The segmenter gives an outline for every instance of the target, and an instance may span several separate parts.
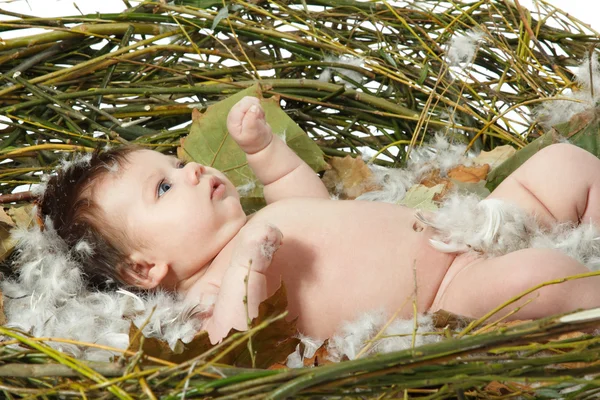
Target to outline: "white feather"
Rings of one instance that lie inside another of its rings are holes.
[[[138,295],[122,289],[114,292],[103,293],[86,290],[80,267],[66,250],[66,245],[55,233],[50,222],[46,221],[47,229],[43,232],[36,228],[28,230],[15,230],[12,235],[17,239],[18,267],[16,277],[2,282],[0,287],[5,297],[5,312],[10,326],[37,336],[48,336],[68,338],[120,348],[127,348],[130,320],[141,328],[146,336],[163,338],[173,349],[178,341],[189,342],[200,328],[202,321],[195,315],[200,312],[210,310],[217,298],[204,296],[200,304],[188,304],[175,296],[161,291],[148,295]],[[452,193],[432,218],[417,214],[417,218],[438,230],[431,244],[440,250],[450,252],[477,251],[486,256],[495,256],[527,247],[552,248],[560,250],[595,270],[600,269],[600,231],[588,222],[576,227],[568,224],[558,225],[546,230],[540,228],[534,218],[514,205],[498,200],[482,200],[477,196]],[[364,194],[358,199],[398,203],[405,195],[407,190],[433,169],[439,169],[442,176],[456,164],[469,165],[469,155],[465,155],[465,146],[452,144],[439,135],[430,146],[413,150],[408,168],[400,170],[388,169],[370,165],[375,181],[382,186],[382,190]],[[329,342],[328,351],[332,359],[338,361],[346,357],[355,358],[389,320],[385,311],[373,311],[345,324]],[[410,348],[414,326],[412,320],[392,320],[381,338],[364,355]],[[82,359],[107,360],[115,355],[111,352],[55,342],[53,346]],[[322,342],[300,335],[304,348],[301,355],[300,348],[288,358],[288,367],[301,366],[304,358],[312,357]],[[440,340],[437,335],[425,336],[420,334],[433,330],[430,317],[419,315],[416,345]],[[86,242],[80,242],[77,251],[93,251]]]
[[[200,328],[202,321],[194,316],[198,305],[186,304],[173,295],[162,292],[158,292],[148,295],[136,295],[124,290],[103,293],[86,290],[80,267],[66,251],[64,242],[54,232],[51,223],[47,222],[45,232],[36,227],[29,230],[17,230],[12,233],[18,239],[17,250],[18,254],[17,277],[1,282],[0,288],[5,296],[5,311],[9,326],[28,332],[36,336],[46,336],[68,338],[84,342],[96,343],[122,349],[127,348],[130,320],[139,327],[148,320],[142,332],[149,337],[159,337],[167,341],[173,348],[179,340],[189,342]],[[53,343],[54,347],[81,359],[108,360],[115,355],[111,352],[78,346]],[[79,251],[87,251],[86,246],[80,242]]]
[[[593,55],[590,63],[590,58],[586,56],[580,65],[573,72],[580,88],[574,90],[568,89],[550,98],[535,110],[535,118],[547,129],[560,123],[568,121],[575,115],[588,110],[593,110],[600,99],[600,65],[596,55]]]

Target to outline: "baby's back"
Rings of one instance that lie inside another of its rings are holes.
[[[334,201],[323,199],[294,198],[273,203],[256,214],[248,223],[271,223],[278,227],[284,235],[282,246],[278,250],[268,271],[268,290],[270,294],[278,288],[281,278],[285,283],[288,294],[290,316],[299,316],[298,323],[299,331],[314,337],[328,337],[346,320],[354,320],[360,313],[384,308],[392,313],[403,307],[399,317],[409,317],[412,312],[416,276],[417,306],[419,312],[427,311],[431,305],[441,281],[454,257],[437,251],[428,246],[429,229],[423,229],[414,217],[414,210],[393,204],[353,201]]]

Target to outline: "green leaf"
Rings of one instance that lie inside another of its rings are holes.
[[[423,67],[420,69],[420,73],[418,78],[417,81],[418,84],[421,85],[424,83],[427,78],[429,74],[429,65],[428,63],[424,63]]]
[[[548,132],[520,150],[491,172],[488,177],[486,186],[491,192],[509,175],[519,167],[533,155],[543,148],[548,146],[554,143],[558,143],[567,139],[571,143],[580,147],[599,157],[600,157],[600,119],[596,109],[585,111],[572,117],[568,122],[560,124],[554,127]]]
[[[393,58],[389,53],[389,52],[383,49],[380,49],[379,52],[380,56],[381,56],[390,64],[394,67],[397,68],[397,64]]]
[[[486,181],[482,180],[478,182],[472,183],[474,182],[463,182],[451,179],[451,181],[455,188],[459,193],[466,194],[474,194],[483,199],[489,195],[490,191],[486,187]]]
[[[221,20],[228,17],[229,15],[229,11],[226,5],[225,7],[221,8],[215,17],[213,21],[213,23],[211,29],[214,30],[215,28]]]
[[[408,207],[428,211],[436,211],[438,208],[433,199],[435,195],[440,193],[444,190],[445,186],[444,184],[439,184],[430,188],[424,185],[416,185],[410,188],[403,199],[400,203]]]
[[[253,212],[264,206],[263,193],[263,188],[246,162],[246,156],[233,139],[229,136],[226,125],[227,116],[231,108],[245,96],[252,96],[260,98],[266,119],[275,134],[284,137],[289,147],[310,166],[316,171],[321,171],[327,167],[320,149],[308,136],[279,106],[279,98],[275,97],[263,99],[259,86],[255,85],[211,106],[202,115],[198,110],[194,110],[192,114],[193,122],[190,129],[190,133],[182,142],[182,147],[177,150],[180,158],[194,161],[217,168],[225,173],[235,186],[239,186],[254,182],[256,186],[242,200],[242,204],[247,213]]]
[[[557,399],[565,397],[558,391],[552,389],[542,388],[540,389],[535,390],[535,394],[537,398],[542,399]]]

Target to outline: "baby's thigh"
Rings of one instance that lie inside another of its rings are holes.
[[[550,223],[555,222],[577,222],[589,218],[600,221],[600,160],[590,153],[578,147],[568,144],[554,144],[539,151],[508,177],[495,189],[489,197],[502,199],[515,203],[525,209],[536,214],[542,222]],[[591,206],[588,211],[588,202]]]
[[[570,276],[590,272],[585,266],[573,259],[555,250],[545,249],[524,249],[496,258],[479,261],[469,265],[456,274],[441,297],[437,307],[464,316],[478,318],[511,299],[542,283]],[[533,319],[583,308],[600,307],[600,277],[594,276],[542,287],[508,306],[495,315],[496,318],[504,316],[521,306],[522,308],[509,316],[508,319]]]

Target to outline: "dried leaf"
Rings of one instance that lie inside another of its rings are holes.
[[[597,365],[597,361],[593,361],[595,362],[578,362],[562,363],[560,364],[560,368],[569,369],[581,369],[591,367]]]
[[[10,231],[15,225],[11,218],[6,214],[2,208],[0,208],[0,262],[4,260],[10,253],[14,247],[15,243],[10,236]]]
[[[433,169],[425,175],[424,178],[422,178],[420,183],[428,187],[433,187],[440,184],[449,184],[451,185],[450,181],[446,178],[441,178],[439,169]]]
[[[25,228],[30,227],[33,222],[31,215],[32,205],[27,205],[22,207],[15,207],[9,208],[7,213],[0,207],[0,262],[6,259],[12,252],[16,243],[14,239],[11,237],[10,232],[14,227]]]
[[[324,160],[322,152],[312,139],[279,107],[279,98],[262,99],[262,91],[255,85],[211,106],[202,114],[195,108],[192,113],[192,123],[189,135],[181,141],[181,146],[178,150],[178,156],[183,159],[196,161],[200,163],[214,167],[224,172],[236,187],[252,182],[256,182],[256,187],[248,193],[247,197],[242,198],[242,204],[248,214],[264,206],[263,193],[263,188],[246,162],[246,158],[244,153],[229,135],[226,126],[227,115],[232,107],[245,96],[252,96],[260,98],[266,119],[274,133],[284,137],[289,147],[293,150],[309,165],[317,172],[324,170],[327,166]]]
[[[288,355],[293,353],[300,340],[294,336],[297,335],[296,320],[280,319],[272,323],[266,328],[260,331],[251,338],[253,351],[255,352],[255,366],[252,365],[252,360],[248,351],[247,343],[243,344],[234,350],[229,356],[227,363],[239,367],[246,367],[267,368],[272,365],[279,363],[284,363]],[[252,321],[251,326],[255,327],[264,322],[266,320],[278,316],[287,311],[287,293],[285,287],[282,283],[279,289],[270,297],[259,305],[259,315]],[[233,329],[230,335],[234,333]]]
[[[13,221],[9,216],[4,210],[3,208],[0,208],[0,224],[9,225],[9,226],[13,226],[15,225]]]
[[[444,184],[439,184],[430,188],[424,185],[420,184],[414,186],[409,189],[404,198],[400,203],[408,207],[409,207],[426,211],[434,211],[438,209],[434,199],[435,196],[443,192],[446,187]]]
[[[516,149],[509,145],[504,145],[496,147],[489,152],[483,151],[476,157],[472,159],[473,162],[480,165],[488,164],[491,171],[509,158],[516,153]]]
[[[460,182],[471,183],[476,183],[482,180],[485,180],[490,169],[490,167],[487,163],[483,165],[477,166],[467,167],[463,165],[459,165],[449,170],[448,173],[449,178]]]
[[[266,368],[270,370],[288,369],[287,365],[283,363],[276,363]]]
[[[316,350],[313,356],[309,358],[304,358],[303,363],[305,367],[315,367],[319,366],[333,363],[333,361],[328,360],[328,354],[327,350],[328,342],[326,339],[323,344]]]
[[[2,292],[0,290],[0,326],[6,325],[7,321],[4,311],[4,300]]]
[[[420,183],[425,186],[430,188],[434,187],[438,185],[443,185],[443,189],[438,193],[434,195],[433,200],[436,204],[442,201],[447,193],[454,187],[454,183],[450,179],[441,177],[439,169],[433,169],[422,179]]]
[[[448,327],[452,330],[457,330],[465,328],[468,324],[474,320],[473,318],[466,317],[456,314],[450,312],[445,310],[440,309],[432,314],[432,319],[434,327],[438,329],[443,329]]]
[[[521,391],[526,393],[532,390],[531,386],[526,385],[514,382],[509,383],[512,387],[512,388],[504,384],[497,381],[491,381],[485,388],[485,392],[490,392],[496,395],[501,396],[506,396],[512,393],[515,393],[516,390]]]
[[[129,335],[130,341],[128,350],[135,352],[140,350],[140,345],[143,338],[143,342],[141,348],[146,355],[177,363],[181,363],[197,356],[210,349],[211,345],[208,336],[207,332],[200,332],[190,343],[186,344],[179,341],[176,345],[174,351],[170,348],[167,342],[156,338],[150,338],[144,337],[135,325],[131,322]]]
[[[289,321],[281,319],[272,323],[252,337],[252,347],[256,355],[255,359],[257,368],[267,368],[279,363],[283,365],[289,354],[293,352],[299,341],[295,336],[297,332],[295,320]],[[171,350],[167,342],[154,338],[143,338],[142,350],[148,355],[176,363],[184,362],[204,353],[212,348],[207,332],[203,331],[198,333],[191,342],[186,344],[178,342],[175,350]],[[286,311],[287,305],[286,291],[283,283],[278,290],[270,297],[260,304],[258,316],[251,322],[251,327],[255,327],[266,320],[279,315]],[[219,362],[240,367],[252,367],[252,360],[248,351],[248,345],[247,340],[218,360]],[[140,349],[142,335],[137,327],[132,323],[130,327],[130,344],[128,350],[136,352]],[[238,332],[232,329],[227,338]]]
[[[8,210],[8,214],[14,222],[15,225],[20,228],[26,228],[31,227],[34,222],[32,214],[33,205],[27,205],[20,207],[13,207]]]
[[[7,228],[8,225],[0,224],[0,262],[4,261],[12,252],[14,248],[15,244],[14,240],[10,237],[10,228]]]
[[[585,333],[581,332],[570,332],[562,334],[555,339],[550,339],[550,341],[560,341],[576,339],[581,338],[581,337],[586,335]]]
[[[485,388],[485,392],[490,392],[494,394],[499,396],[502,395],[507,395],[513,392],[512,391],[507,385],[506,385],[497,381],[491,381]]]
[[[371,171],[360,157],[354,158],[350,156],[342,157],[332,157],[329,163],[331,168],[324,173],[323,182],[330,192],[339,194],[340,199],[353,199],[367,192],[381,189],[381,187],[373,182]]]

